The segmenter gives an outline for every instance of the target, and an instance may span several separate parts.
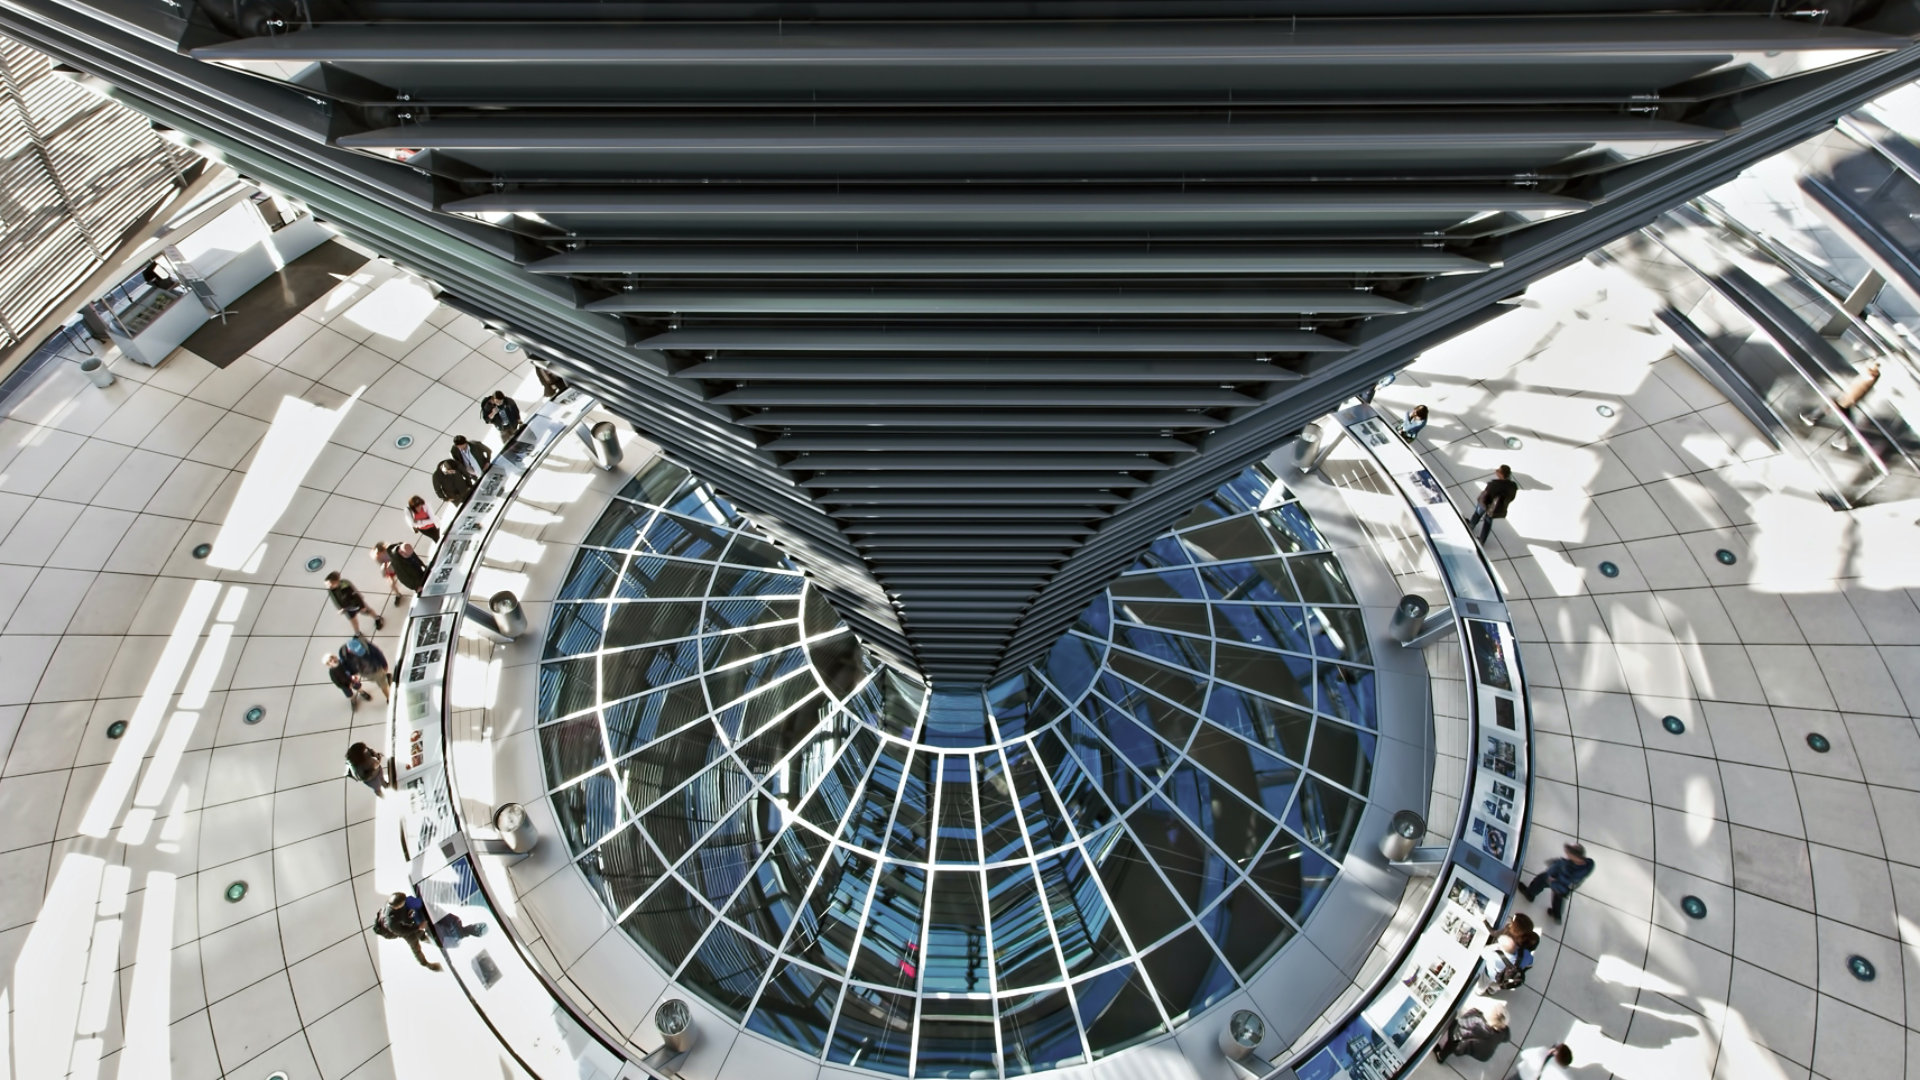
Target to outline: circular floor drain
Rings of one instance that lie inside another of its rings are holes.
[[[1663,727],[1669,734],[1680,735],[1684,733],[1686,729],[1685,723],[1679,717],[1672,715],[1666,715],[1661,722]]]
[[[404,434],[399,436],[395,439],[394,444],[397,448],[405,449],[410,447],[414,441],[413,436]]]
[[[1682,898],[1681,905],[1682,910],[1688,917],[1696,920],[1704,919],[1707,914],[1707,905],[1698,896],[1688,895]]]
[[[1608,578],[1617,578],[1620,572],[1618,566],[1614,563],[1610,561],[1604,561],[1599,564],[1599,572],[1604,576]]]
[[[1721,563],[1729,566],[1733,565],[1738,561],[1736,555],[1728,549],[1718,549],[1715,554],[1716,559]]]
[[[265,713],[264,707],[256,705],[247,709],[243,715],[243,723],[250,725],[258,724],[263,720]]]
[[[1831,741],[1821,733],[1811,733],[1806,736],[1806,743],[1814,752],[1824,754],[1831,750]]]
[[[1517,437],[1509,436],[1504,439],[1505,446],[1509,449],[1516,450],[1521,448],[1523,442]]]
[[[1596,406],[1597,414],[1604,418],[1612,418],[1615,414],[1614,407],[1604,404]]]
[[[515,352],[520,349],[520,345],[517,342],[509,341],[504,344],[505,351],[511,352]]]
[[[314,556],[306,561],[305,566],[308,572],[317,572],[325,566],[325,558],[318,556]]]
[[[193,558],[202,560],[208,557],[212,549],[212,545],[208,543],[202,543],[197,545],[190,551]]]
[[[245,897],[248,891],[248,884],[244,881],[235,881],[225,888],[224,896],[227,901],[237,903]]]
[[[1871,981],[1876,977],[1876,969],[1872,962],[1863,956],[1855,955],[1849,957],[1847,964],[1849,972],[1857,979],[1864,982]]]
[[[106,730],[106,735],[109,739],[116,740],[123,736],[128,726],[126,721],[122,720],[117,720],[109,724]]]

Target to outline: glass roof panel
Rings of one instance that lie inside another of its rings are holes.
[[[579,871],[627,932],[674,980],[747,1028],[825,1061],[892,1075],[959,1076],[1021,1074],[1106,1055],[1181,1022],[1238,990],[1292,939],[1329,887],[1367,804],[1376,749],[1371,642],[1345,576],[1310,517],[1262,468],[1244,471],[1145,553],[1038,663],[988,685],[933,686],[873,659],[818,589],[722,498],[675,466],[655,462],[612,503],[573,560],[547,627],[538,687],[540,751],[554,809]]]

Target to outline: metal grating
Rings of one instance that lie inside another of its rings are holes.
[[[520,338],[749,510],[876,649],[941,681],[976,681],[1032,663],[1149,541],[1227,479],[1340,399],[1492,312],[1497,301],[1920,71],[1911,7],[1866,5],[1801,15],[1767,2],[1565,3],[1395,2],[836,0],[787,3],[447,3],[355,0],[199,5],[188,21],[127,4],[139,33],[58,0],[20,0],[0,21],[115,85],[131,101],[447,289],[449,298]],[[985,522],[1049,543],[987,547],[967,528]]]

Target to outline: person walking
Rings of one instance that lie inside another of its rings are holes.
[[[416,534],[425,536],[438,544],[441,535],[432,513],[423,497],[416,495],[409,498],[407,505],[410,526]]]
[[[333,603],[349,621],[356,636],[364,636],[359,623],[359,616],[368,608],[364,598],[354,585],[337,572],[330,572],[326,578],[327,591]],[[384,618],[376,613],[373,618],[376,631],[384,628]]]
[[[483,445],[471,442],[464,436],[456,436],[453,440],[448,460],[454,461],[466,475],[476,481],[483,475],[491,460],[491,451]]]
[[[1399,425],[1399,433],[1404,440],[1410,443],[1417,438],[1428,422],[1428,407],[1424,405],[1417,405],[1409,413],[1406,420]]]
[[[355,742],[346,753],[347,774],[350,778],[363,783],[370,788],[377,797],[384,798],[384,791],[390,782],[387,774],[386,757],[363,742]]]
[[[1519,890],[1531,903],[1544,887],[1553,893],[1547,914],[1557,922],[1562,919],[1566,897],[1581,887],[1594,870],[1594,863],[1580,843],[1567,843],[1562,850],[1565,857],[1548,861],[1544,869]]]
[[[1486,485],[1477,500],[1476,510],[1468,523],[1470,531],[1474,526],[1479,525],[1478,540],[1483,544],[1488,541],[1493,521],[1505,517],[1509,506],[1518,493],[1519,487],[1511,478],[1511,468],[1503,464],[1497,467],[1495,478]]]
[[[520,410],[516,403],[501,391],[497,390],[481,401],[480,411],[482,420],[500,432],[504,444],[511,439],[521,426]]]
[[[1865,426],[1865,412],[1856,412],[1856,408],[1874,388],[1881,374],[1881,364],[1877,361],[1869,361],[1859,375],[1849,382],[1835,401],[1838,410],[1858,427]]]
[[[1503,1002],[1494,1001],[1481,1008],[1470,1008],[1460,1013],[1449,1022],[1436,1046],[1434,1059],[1443,1064],[1448,1056],[1461,1055],[1486,1063],[1511,1038],[1508,1009]]]
[[[548,401],[556,398],[567,389],[567,385],[563,378],[545,366],[535,364],[534,369],[534,374],[542,389],[543,394]]]
[[[352,669],[342,664],[338,655],[330,654],[325,657],[323,662],[328,670],[329,678],[334,685],[343,692],[353,710],[357,710],[360,700],[370,700],[370,693],[362,688],[361,681]]]
[[[1523,1049],[1518,1056],[1510,1080],[1573,1080],[1569,1069],[1573,1060],[1571,1050],[1563,1042],[1552,1045]]]
[[[445,501],[460,504],[466,503],[474,493],[476,486],[474,479],[464,472],[453,459],[444,459],[437,467],[432,478],[432,487],[438,497]]]
[[[431,929],[424,904],[418,897],[402,892],[394,892],[376,917],[373,929],[381,937],[406,941],[419,963],[432,971],[442,971],[442,965],[426,957],[423,946],[431,937]]]
[[[383,700],[390,700],[392,680],[389,662],[377,645],[367,639],[356,637],[345,642],[339,655],[341,664],[363,683],[371,682],[383,689]]]

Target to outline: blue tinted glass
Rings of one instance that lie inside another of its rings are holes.
[[[1266,519],[1273,532],[1274,539],[1282,551],[1289,553],[1308,551],[1327,550],[1328,545],[1303,508],[1291,501],[1267,512]]]
[[[1070,633],[1062,637],[1049,653],[1044,667],[1048,678],[1067,700],[1077,700],[1091,684],[1098,670],[1103,649],[1080,635]]]
[[[1372,729],[1377,728],[1374,674],[1373,670],[1323,662],[1318,664],[1319,686],[1318,710],[1363,728]]]
[[[1138,574],[1129,574],[1114,581],[1109,590],[1114,597],[1136,597],[1150,599],[1201,599],[1206,596],[1194,571],[1184,570],[1164,570]]]

